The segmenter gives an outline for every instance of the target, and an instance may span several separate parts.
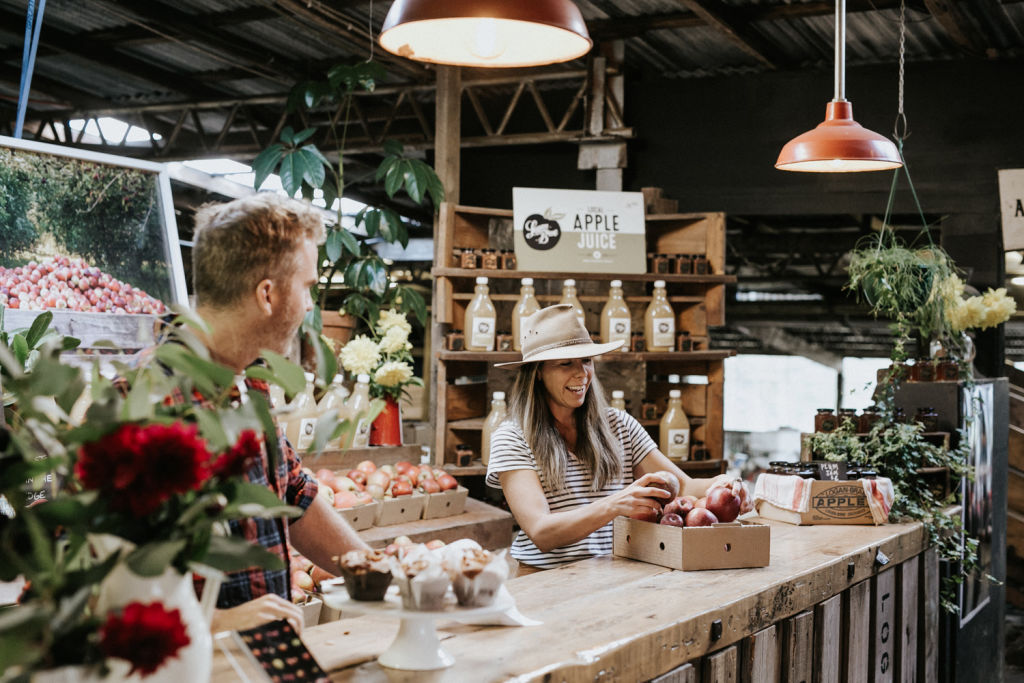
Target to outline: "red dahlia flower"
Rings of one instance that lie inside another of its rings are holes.
[[[100,630],[100,648],[105,656],[124,659],[132,663],[130,674],[138,672],[142,677],[152,674],[169,658],[176,655],[180,649],[188,645],[190,641],[178,609],[166,610],[161,603],[143,604],[139,602],[133,602],[124,607],[120,614],[114,613],[110,614]]]
[[[174,423],[169,425],[155,424],[144,426],[125,424],[97,441],[82,445],[75,471],[85,488],[99,490],[109,495],[110,507],[139,516],[149,515],[173,495],[197,489],[209,478],[211,456],[203,439],[199,438],[196,426]]]
[[[240,435],[238,441],[230,448],[218,457],[212,468],[214,475],[221,478],[243,475],[260,455],[262,442],[254,430],[244,430]]]

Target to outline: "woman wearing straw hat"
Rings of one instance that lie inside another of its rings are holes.
[[[567,303],[545,308],[522,321],[522,361],[498,364],[519,368],[509,395],[509,419],[492,433],[487,483],[502,490],[521,529],[512,546],[511,555],[520,562],[520,571],[549,568],[592,556],[612,553],[612,520],[619,515],[634,516],[659,507],[671,494],[650,484],[658,471],[670,472],[680,480],[680,494],[702,496],[713,485],[732,486],[741,495],[744,511],[751,509],[741,482],[725,475],[709,479],[692,479],[670,461],[634,417],[608,406],[594,371],[593,357],[619,348],[623,342],[596,344]]]

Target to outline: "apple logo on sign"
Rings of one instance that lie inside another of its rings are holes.
[[[561,236],[561,229],[557,219],[561,218],[563,214],[553,214],[549,208],[544,214],[531,214],[523,224],[523,235],[526,242],[531,248],[538,250],[549,250],[557,244]]]

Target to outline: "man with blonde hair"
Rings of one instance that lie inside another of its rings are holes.
[[[307,203],[264,192],[224,204],[203,206],[196,214],[193,253],[193,287],[197,312],[210,329],[200,336],[214,360],[240,373],[258,360],[263,349],[286,353],[306,312],[312,309],[311,288],[318,280],[317,247],[326,237],[320,213]],[[273,469],[266,454],[246,474],[251,481],[269,486],[285,503],[304,509],[303,515],[295,520],[246,518],[231,523],[232,532],[264,547],[288,561],[289,543],[321,568],[332,568],[332,556],[367,546],[317,491],[316,480],[301,471],[301,461],[279,429],[277,435],[283,456]],[[287,618],[301,629],[301,612],[290,600],[290,571],[255,568],[230,574],[221,588],[213,630],[244,629],[269,620]],[[267,393],[266,383],[248,378],[245,383],[248,390]]]

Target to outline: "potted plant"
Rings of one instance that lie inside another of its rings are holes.
[[[357,91],[372,91],[386,73],[379,64],[367,61],[351,65],[336,65],[328,71],[325,80],[304,81],[293,87],[288,98],[287,111],[304,113],[329,104],[341,117],[331,116],[323,129],[308,127],[298,132],[287,126],[281,131],[280,140],[262,151],[252,163],[255,174],[254,186],[258,189],[275,170],[279,173],[284,191],[291,195],[298,193],[311,200],[318,190],[329,208],[345,193],[344,153],[353,100]],[[366,232],[363,241],[343,227],[340,202],[336,221],[328,227],[327,239],[320,252],[321,278],[313,300],[318,304],[306,327],[319,332],[323,325],[323,316],[330,313],[333,295],[341,292],[338,314],[354,316],[368,329],[372,329],[382,309],[392,309],[413,315],[423,325],[427,320],[424,297],[414,287],[392,284],[389,279],[388,266],[367,243],[374,240],[408,245],[408,229],[398,212],[389,207],[366,207],[355,216],[355,225]],[[437,173],[425,162],[405,155],[401,144],[388,140],[381,145],[385,155],[374,174],[375,182],[381,182],[389,199],[402,192],[418,205],[422,205],[429,197],[436,209],[444,199],[444,190]],[[316,147],[315,140],[334,146],[337,160],[333,163]],[[334,282],[339,273],[345,283],[340,287]]]

